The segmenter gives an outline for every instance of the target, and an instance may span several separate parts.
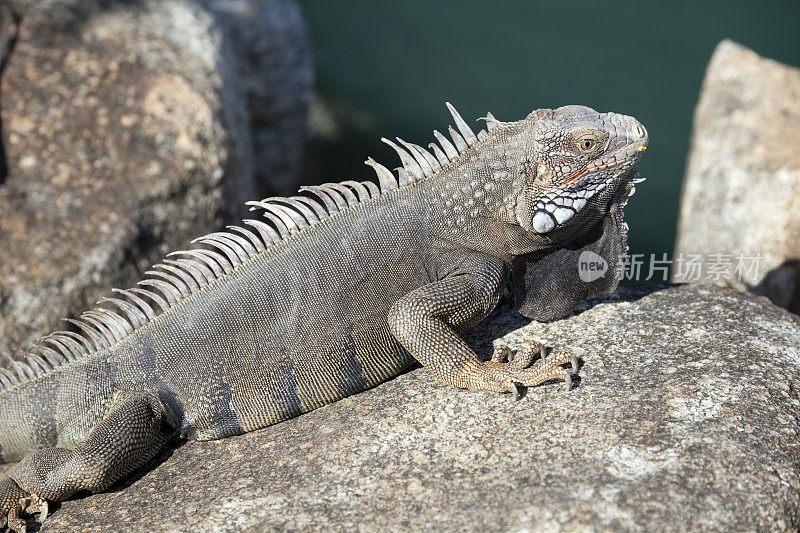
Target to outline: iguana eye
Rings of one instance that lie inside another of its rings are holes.
[[[584,152],[590,152],[594,150],[597,146],[598,142],[594,139],[589,137],[585,137],[579,140],[579,145],[580,149]]]

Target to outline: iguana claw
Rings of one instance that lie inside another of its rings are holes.
[[[509,392],[512,392],[514,401],[517,401],[521,399],[521,395],[518,387],[517,384],[512,381],[509,385]]]
[[[494,350],[490,361],[486,362],[489,386],[486,388],[504,390],[513,394],[515,399],[520,398],[518,386],[532,387],[554,379],[564,379],[568,391],[572,386],[572,374],[578,371],[579,362],[577,356],[565,351],[553,351],[548,355],[545,347],[540,343],[533,343],[520,350],[512,359],[510,349],[505,345],[497,345]],[[529,366],[538,353],[539,358],[533,365]],[[570,364],[571,368],[567,371],[562,365]]]

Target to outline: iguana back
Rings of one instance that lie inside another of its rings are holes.
[[[56,332],[34,345],[24,362],[0,371],[0,452],[4,460],[22,460],[0,484],[0,513],[8,513],[10,526],[21,528],[18,512],[46,509],[46,500],[61,500],[80,489],[101,490],[150,458],[172,434],[199,439],[213,439],[265,427],[378,384],[418,360],[448,383],[465,388],[515,392],[517,385],[531,386],[552,379],[568,379],[569,354],[557,352],[528,368],[539,348],[526,350],[509,363],[506,347],[498,347],[491,361],[481,362],[456,333],[473,326],[494,308],[504,290],[511,288],[517,308],[530,316],[544,320],[568,313],[582,296],[615,289],[615,275],[588,283],[579,280],[576,258],[584,250],[600,253],[613,267],[626,249],[622,209],[634,182],[635,166],[648,141],[646,131],[632,118],[571,105],[557,110],[538,110],[521,122],[503,123],[488,115],[489,133],[474,134],[451,107],[460,134],[451,129],[452,143],[439,134],[432,151],[398,140],[406,149],[393,144],[404,163],[396,176],[370,159],[381,184],[351,182],[306,188],[304,195],[253,202],[266,218],[199,239],[205,248],[180,252],[151,271],[141,287],[122,292],[74,322],[83,333]],[[30,499],[23,507],[14,502],[21,497]]]
[[[165,404],[165,415],[171,425],[190,438],[213,439],[265,427],[375,385],[407,368],[413,360],[391,336],[386,319],[390,306],[402,296],[431,281],[425,270],[424,235],[415,210],[396,210],[395,215],[387,218],[385,204],[409,195],[405,189],[342,211],[313,227],[313,239],[299,231],[266,251],[247,259],[222,278],[193,293],[113,345],[90,354],[56,372],[47,373],[33,386],[17,386],[0,394],[16,393],[18,399],[0,402],[0,440],[4,459],[18,460],[33,450],[55,446],[72,447],[85,439],[117,389],[151,391]]]

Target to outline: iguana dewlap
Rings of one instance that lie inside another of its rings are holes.
[[[46,519],[48,501],[61,501],[79,490],[100,491],[149,460],[174,435],[201,440],[222,438],[268,426],[376,385],[419,361],[440,379],[456,387],[504,392],[557,379],[570,381],[570,354],[558,351],[531,364],[540,349],[534,345],[509,362],[508,348],[499,345],[490,361],[481,361],[458,335],[488,315],[507,289],[516,308],[525,315],[543,321],[568,314],[582,297],[616,289],[620,261],[627,251],[627,228],[621,212],[637,180],[635,168],[649,140],[646,131],[634,118],[578,106],[538,110],[519,122],[501,122],[487,115],[487,130],[475,134],[448,103],[458,130],[450,129],[451,140],[437,132],[429,150],[401,140],[387,142],[398,152],[403,165],[394,173],[370,159],[379,183],[350,181],[304,188],[299,195],[250,203],[263,216],[197,240],[203,247],[171,254],[137,288],[122,290],[73,322],[81,332],[55,332],[34,344],[24,359],[0,368],[0,459],[19,463],[0,479],[0,519],[19,532],[26,527],[21,515],[39,512]],[[577,258],[590,250],[609,264],[605,277],[582,281]]]

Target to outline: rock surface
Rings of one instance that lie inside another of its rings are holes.
[[[753,288],[777,304],[800,313],[800,270],[796,260],[800,259],[800,103],[800,70],[759,56],[751,50],[730,41],[723,41],[716,49],[708,67],[695,113],[691,147],[682,195],[675,257],[702,254],[704,267],[699,276],[691,268],[675,269],[674,281],[714,280],[714,269],[723,267],[728,273],[716,281],[742,288]],[[734,274],[740,255],[744,258],[742,276]],[[760,255],[758,270],[746,271]]]
[[[253,164],[281,173],[277,185],[286,187],[299,160],[305,109],[310,93],[310,61],[304,26],[296,4],[287,0],[222,2],[177,1],[120,3],[63,1],[14,3],[21,20],[15,45],[4,70],[0,87],[0,116],[8,175],[0,184],[0,352],[65,326],[59,318],[79,314],[108,292],[109,286],[131,287],[148,267],[168,252],[185,247],[190,239],[216,229],[244,213],[243,202],[255,198],[259,187]],[[258,143],[275,136],[285,138],[280,150],[265,154]]]
[[[503,395],[456,390],[434,379],[425,369],[417,369],[376,388],[265,430],[213,442],[194,442],[172,449],[134,480],[107,492],[65,501],[46,522],[42,532],[94,531],[429,530],[445,531],[584,530],[796,530],[800,525],[800,397],[800,319],[760,297],[709,286],[648,286],[622,287],[620,295],[590,302],[569,318],[547,324],[529,323],[511,311],[498,311],[468,336],[473,347],[487,356],[493,339],[501,337],[515,349],[537,338],[559,347],[581,347],[585,353],[578,387],[567,393],[561,383],[531,389],[518,403]]]
[[[311,47],[302,15],[297,3],[291,0],[201,0],[203,4],[216,19],[231,48],[226,51],[222,61],[228,61],[232,71],[227,74],[235,78],[237,88],[243,91],[250,136],[245,141],[251,143],[253,156],[253,172],[258,189],[257,194],[259,199],[269,195],[293,193],[304,183],[300,178],[302,170],[307,118],[312,95],[314,77]]]

